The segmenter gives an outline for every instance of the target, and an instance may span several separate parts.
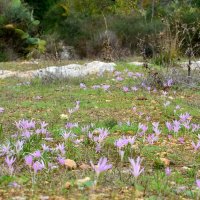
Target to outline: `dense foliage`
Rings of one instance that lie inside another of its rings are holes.
[[[45,49],[45,42],[37,37],[38,33],[38,26],[40,22],[34,19],[33,14],[28,8],[27,4],[23,4],[20,0],[8,0],[10,1],[1,0],[0,3],[1,7],[0,8],[0,39],[1,43],[0,50],[1,48],[0,56],[0,60],[15,59],[21,56],[27,55],[27,54],[36,49],[40,52],[43,52]]]

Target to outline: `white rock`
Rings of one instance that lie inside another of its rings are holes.
[[[200,69],[200,61],[192,61],[191,64],[191,68],[192,70],[196,69]],[[181,62],[183,63],[178,63],[185,69],[187,69],[188,63],[189,62]]]
[[[1,79],[13,76],[15,76],[16,72],[12,71],[4,70],[0,70],[0,78],[3,78]]]
[[[47,76],[50,75],[60,78],[71,77],[79,77],[94,74],[102,73],[106,71],[111,72],[115,70],[116,63],[107,63],[96,61],[93,62],[82,65],[76,64],[72,64],[64,66],[59,67],[53,66],[42,69],[36,71],[35,75],[41,77]]]

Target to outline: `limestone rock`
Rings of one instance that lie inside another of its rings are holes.
[[[66,159],[65,161],[65,165],[67,169],[72,169],[70,170],[75,169],[77,168],[77,165],[75,161],[70,159]]]

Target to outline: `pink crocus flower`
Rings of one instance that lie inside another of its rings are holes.
[[[35,163],[34,161],[32,168],[33,166],[34,173],[37,174],[37,172],[42,170],[45,166],[43,161],[39,162],[40,161],[36,161]]]
[[[12,175],[13,171],[14,171],[13,164],[15,162],[16,158],[14,157],[10,157],[8,155],[5,159],[5,161],[7,165],[11,175]]]
[[[32,166],[33,160],[33,156],[32,155],[28,155],[26,156],[25,157],[25,164],[29,166],[30,168]]]
[[[135,160],[131,158],[129,158],[129,161],[131,165],[131,167],[130,171],[133,176],[137,179],[140,174],[144,171],[144,168],[141,168],[141,164],[142,160],[140,157],[136,157],[138,158]]]
[[[95,172],[97,176],[97,178],[100,174],[100,173],[108,170],[112,168],[112,164],[107,164],[107,160],[108,162],[107,158],[103,157],[105,158],[102,157],[102,159],[101,157],[97,165],[94,165],[92,161],[90,161],[90,163]]]
[[[200,141],[196,142],[198,143],[196,145],[192,140],[192,145],[195,151],[197,151],[200,147]]]
[[[0,107],[0,113],[3,113],[4,112],[4,108]]]
[[[197,179],[196,182],[197,187],[200,189],[200,179]]]
[[[129,88],[126,86],[124,86],[123,89],[124,92],[129,92]]]
[[[168,166],[165,170],[165,172],[166,176],[170,176],[171,175],[171,171],[172,171]]]

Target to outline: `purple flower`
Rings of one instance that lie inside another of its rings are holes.
[[[136,142],[135,141],[136,137],[134,136],[132,137],[130,136],[127,138],[129,143],[132,145]]]
[[[6,155],[9,154],[10,150],[10,148],[11,148],[9,143],[6,145],[2,145],[0,148],[0,156]]]
[[[68,111],[70,115],[76,111],[73,109],[68,109]]]
[[[126,86],[124,86],[123,89],[124,92],[129,92],[129,88]]]
[[[77,145],[79,145],[82,141],[83,143],[83,139],[77,139],[72,142]]]
[[[0,107],[0,113],[2,113],[6,110],[4,108]]]
[[[26,138],[26,139],[30,138],[30,137],[32,133],[31,132],[27,130],[23,130],[22,133],[22,137]]]
[[[97,143],[96,144],[95,150],[97,154],[98,153],[101,152],[101,144]]]
[[[102,89],[103,87],[104,91],[108,91],[108,90],[110,87],[110,85],[102,85]]]
[[[60,144],[60,142],[57,146],[56,144],[56,150],[59,150],[63,156],[65,153],[65,147],[64,143]]]
[[[12,157],[6,156],[5,161],[9,168],[10,167],[11,167],[14,162],[15,162],[16,158]]]
[[[191,124],[192,128],[192,132],[198,131],[200,129],[200,125],[198,124]]]
[[[128,146],[129,141],[126,137],[122,136],[124,137],[117,139],[119,140],[116,140],[114,144],[115,144],[116,147],[120,149],[126,146],[127,144]]]
[[[179,137],[181,138],[178,138],[178,141],[182,144],[186,143],[185,142],[183,137]]]
[[[13,166],[12,166],[16,159],[15,157],[10,157],[8,155],[5,159],[5,161],[9,169],[11,176],[14,170]]]
[[[65,140],[66,140],[70,137],[71,133],[71,132],[66,133],[65,131],[62,135],[62,136],[64,139]]]
[[[167,136],[169,140],[172,139],[172,135],[168,134],[168,136]]]
[[[149,116],[147,116],[146,119],[146,121],[150,121],[151,117]]]
[[[87,88],[85,84],[84,83],[80,83],[80,88],[82,89],[86,89]]]
[[[93,138],[95,142],[102,143],[107,136],[109,135],[109,131],[106,129],[102,128],[98,128],[97,130],[99,133],[99,135]]]
[[[166,96],[168,93],[165,91],[162,92],[163,96]]]
[[[42,170],[45,166],[43,161],[39,162],[40,161],[36,161],[35,163],[34,161],[32,168],[33,166],[34,173],[37,174],[37,172]]]
[[[37,135],[42,134],[47,134],[47,129],[43,128],[39,129],[38,129],[35,131]]]
[[[174,124],[173,130],[175,133],[179,133],[178,132],[181,127],[180,126],[180,122],[176,120],[174,121],[173,122],[173,126]]]
[[[90,128],[90,126],[88,124],[87,126],[83,126],[81,129],[82,132],[88,132]]]
[[[131,126],[131,123],[129,119],[126,123],[127,126]]]
[[[135,74],[133,72],[128,72],[128,77],[131,77]]]
[[[151,87],[147,87],[148,92],[152,91],[151,90]]]
[[[164,85],[165,86],[171,87],[173,83],[173,81],[174,80],[171,79],[167,80],[166,84],[165,82]]]
[[[123,81],[123,78],[119,76],[115,78],[117,79],[115,80],[119,81]]]
[[[132,107],[132,111],[135,112],[136,112],[137,108],[136,107]]]
[[[40,145],[42,146],[43,151],[49,151],[51,149],[45,144]]]
[[[93,133],[89,132],[88,131],[88,135],[87,135],[89,139],[91,139],[92,141],[93,137]]]
[[[42,128],[46,128],[44,127],[48,126],[48,123],[47,123],[44,121],[40,123],[41,127]]]
[[[65,158],[64,157],[60,157],[60,155],[57,159],[59,164],[62,165],[66,164],[65,163]]]
[[[48,169],[52,170],[57,168],[59,167],[50,162],[48,162],[47,166],[48,164]]]
[[[152,123],[153,127],[153,131],[154,131],[156,135],[160,135],[161,131],[158,129],[159,123],[160,122],[154,122]]]
[[[168,130],[169,131],[171,131],[173,128],[172,124],[169,122],[167,122],[165,123]]]
[[[153,132],[154,131],[156,135],[160,135],[161,133],[161,131],[157,128],[153,128]]]
[[[137,157],[136,161],[133,159],[129,158],[129,161],[131,165],[131,167],[130,171],[132,175],[136,178],[144,171],[144,168],[141,169],[141,165],[142,159],[139,157]]]
[[[184,122],[183,123],[183,127],[184,125],[185,129],[189,130],[190,128],[190,121],[188,120]]]
[[[147,141],[149,144],[152,144],[158,140],[158,136],[154,134],[150,134],[149,136],[148,134]]]
[[[153,122],[152,124],[154,128],[158,128],[159,124],[159,122]]]
[[[100,159],[97,165],[94,165],[92,161],[90,161],[91,165],[95,172],[98,178],[98,176],[99,176],[101,172],[106,171],[112,168],[112,164],[107,164],[107,160],[108,162],[107,158],[103,157],[105,158],[100,158]]]
[[[67,128],[71,129],[75,127],[78,127],[78,123],[73,123],[69,122],[64,126]]]
[[[16,188],[20,188],[21,186],[16,182],[11,182],[11,184],[10,182],[8,186],[11,187]]]
[[[32,121],[31,119],[31,121],[23,119],[15,123],[17,128],[20,129],[24,130],[29,129],[35,128],[35,123],[36,125],[35,121]]]
[[[95,90],[100,88],[102,86],[98,85],[93,85],[92,88],[93,89]]]
[[[25,164],[29,166],[30,168],[32,166],[33,160],[33,156],[32,155],[28,155],[26,156],[25,157]]]
[[[189,120],[191,119],[191,115],[190,114],[186,112],[185,114],[182,114],[178,117],[180,117],[180,121],[182,122],[186,122],[184,121]]]
[[[146,125],[139,123],[138,128],[140,130],[142,130],[143,135],[148,129],[148,127]]]
[[[41,157],[41,152],[39,150],[35,151],[32,155],[34,156],[32,157],[39,158]]]
[[[171,170],[168,166],[166,169],[165,167],[165,172],[166,176],[170,176],[171,174]]]
[[[16,152],[17,154],[23,149],[24,141],[22,141],[18,140],[15,145]]]
[[[138,77],[142,77],[144,75],[140,73],[135,73],[135,76]]]
[[[121,73],[120,71],[115,71],[114,76],[118,76],[122,74]]]
[[[135,86],[131,87],[132,91],[137,91],[139,89]]]
[[[200,179],[197,179],[196,182],[197,187],[200,189]]]
[[[178,104],[175,108],[177,109],[175,110],[179,110],[181,108]]]
[[[195,151],[197,151],[200,147],[200,141],[196,142],[198,143],[196,145],[192,140],[192,145]]]

